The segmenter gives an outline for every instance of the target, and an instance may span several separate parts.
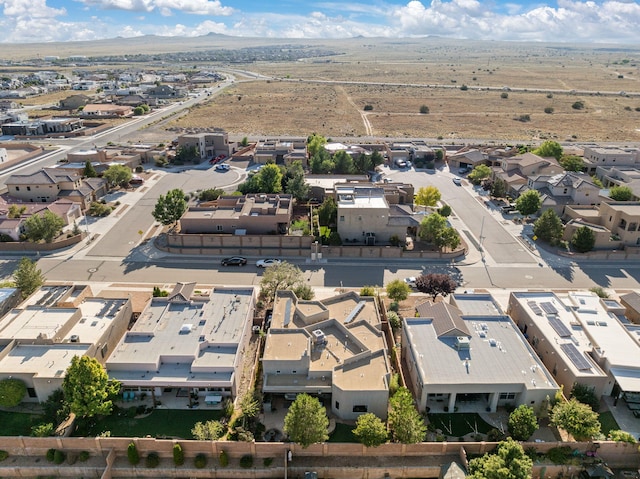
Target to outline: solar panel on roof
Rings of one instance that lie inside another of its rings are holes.
[[[285,327],[288,326],[291,320],[291,309],[292,303],[291,299],[288,299],[285,306],[284,319],[283,324]]]
[[[571,336],[571,332],[563,322],[558,318],[554,316],[548,316],[547,318],[550,324],[559,336],[563,338]]]
[[[554,315],[558,314],[558,310],[555,307],[551,302],[542,302],[541,301],[540,306],[545,313]]]
[[[582,370],[588,370],[592,367],[590,363],[583,354],[576,348],[574,344],[570,343],[560,344],[562,350],[572,362],[577,369]]]
[[[529,301],[528,304],[532,311],[537,315],[542,316],[542,311],[535,301]]]
[[[345,318],[344,324],[349,324],[365,306],[365,301],[360,301],[351,312],[346,319]]]

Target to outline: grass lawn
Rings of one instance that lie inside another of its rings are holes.
[[[43,416],[26,413],[0,411],[0,436],[17,436],[21,435],[28,436],[31,434],[31,427],[40,423],[43,421]]]
[[[196,422],[202,422],[219,419],[222,415],[222,411],[194,410],[177,410],[155,409],[150,415],[139,419],[114,415],[98,419],[90,420],[85,424],[79,425],[74,436],[96,436],[105,431],[110,431],[112,436],[127,437],[144,437],[148,435],[155,437],[174,437],[186,439],[192,439],[191,430]]]
[[[430,422],[435,428],[443,431],[443,434],[458,437],[474,432],[474,427],[476,427],[479,433],[487,433],[494,428],[483,420],[478,414],[472,413],[455,413],[451,414],[445,413],[443,414],[429,414],[428,418]]]
[[[601,424],[601,431],[606,437],[611,430],[619,430],[620,428],[611,412],[607,411],[599,414],[599,420]]]
[[[328,442],[334,442],[353,443],[358,442],[352,431],[356,426],[339,423],[336,423],[336,427],[333,433],[329,436]]]

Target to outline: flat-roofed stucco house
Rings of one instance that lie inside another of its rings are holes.
[[[152,394],[157,401],[165,394],[185,397],[185,408],[190,402],[189,397],[193,394],[209,403],[220,403],[223,398],[235,398],[240,374],[239,368],[250,337],[255,303],[255,293],[253,287],[217,287],[211,290],[196,290],[196,283],[178,283],[166,298],[152,298],[135,323],[116,346],[106,362],[107,371],[110,377],[121,382],[125,392]]]
[[[190,207],[180,220],[180,231],[184,234],[246,234],[250,235],[273,234],[287,234],[290,225],[293,208],[293,200],[291,195],[283,194],[250,194],[242,196],[221,196],[206,206]]]
[[[26,402],[45,402],[52,392],[61,387],[64,377],[73,357],[86,355],[95,358],[102,364],[126,330],[132,315],[131,300],[127,298],[115,299],[93,297],[89,287],[80,285],[74,286],[63,285],[59,286],[44,286],[30,297],[18,308],[12,310],[0,320],[0,380],[9,377],[21,379],[27,386]]]
[[[317,301],[306,301],[298,299],[292,291],[279,291],[276,296],[270,328],[267,334],[262,362],[263,370],[263,392],[288,397],[301,393],[317,396],[336,417],[347,420],[353,420],[363,413],[373,413],[384,420],[387,415],[391,369],[387,356],[387,347],[374,297],[362,297],[352,292]]]
[[[467,412],[496,411],[497,406],[526,404],[538,412],[548,405],[547,398],[554,396],[558,386],[510,318],[502,313],[490,296],[456,295],[457,307],[444,302],[434,303],[428,302],[418,306],[417,310],[420,317],[404,318],[402,330],[402,353],[416,397],[418,410],[436,412]]]

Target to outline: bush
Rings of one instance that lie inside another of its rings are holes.
[[[149,468],[156,468],[159,464],[159,458],[158,453],[154,452],[150,452],[147,456],[145,462],[146,467]]]
[[[595,294],[600,298],[604,299],[609,298],[609,294],[601,287],[600,286],[596,286],[589,289],[589,291],[593,292]]]
[[[520,115],[520,116],[517,120],[521,122],[527,122],[531,121],[530,115],[528,114],[523,114],[525,115]]]
[[[53,448],[52,448],[48,450],[47,449],[46,456],[47,461],[52,462],[54,461],[54,458],[56,450]]]
[[[576,110],[581,110],[585,108],[584,102],[580,101],[577,101],[572,104],[572,108]]]
[[[268,457],[263,459],[263,466],[265,467],[269,467],[273,462],[274,458],[272,457]]]
[[[554,112],[554,108],[552,107],[546,107],[544,110],[544,112],[548,114],[552,114]]]
[[[14,378],[8,378],[0,381],[0,407],[6,407],[8,408],[16,406],[20,403],[26,392],[26,385],[22,380]]]
[[[54,431],[54,423],[42,423],[31,427],[31,436],[38,437],[45,437],[52,436]]]
[[[564,446],[560,447],[551,448],[546,454],[548,459],[555,464],[565,464],[568,460],[571,455],[571,448],[568,446]]]
[[[375,288],[372,286],[363,286],[360,291],[360,296],[375,296]]]
[[[207,461],[207,457],[202,453],[195,455],[194,463],[195,467],[199,469],[206,467]]]
[[[135,465],[139,464],[140,460],[139,454],[136,446],[135,443],[131,442],[128,446],[127,450],[127,454],[129,462],[131,465]]]
[[[137,173],[141,173],[143,172],[143,168],[142,166],[138,166],[135,168],[135,172]]]
[[[466,91],[468,90],[468,86],[465,84],[463,84],[460,88],[461,91]]]
[[[394,331],[398,330],[401,326],[401,321],[399,316],[396,311],[391,311],[387,313],[388,322]]]
[[[173,456],[174,464],[179,466],[184,464],[184,452],[180,444],[174,444],[173,449]]]
[[[501,94],[501,98],[503,99],[507,99],[508,97],[508,93],[504,92],[502,93]]]
[[[55,450],[53,462],[58,465],[63,463],[66,459],[66,455],[63,451],[59,450]]]
[[[229,458],[227,453],[223,450],[219,452],[219,463],[221,467],[227,467],[229,463]]]
[[[0,450],[0,462],[5,460],[9,457],[9,453],[8,452],[4,450]]]
[[[430,111],[429,107],[425,105],[422,105],[419,110],[421,114],[428,114]]]
[[[243,468],[247,469],[252,467],[253,465],[253,456],[249,454],[245,455],[243,455],[240,460],[240,466]]]
[[[371,111],[373,110],[373,106],[369,104],[364,106],[364,111]]]
[[[389,308],[390,311],[397,312],[399,309],[399,303],[396,301],[394,301],[390,303]]]
[[[81,451],[78,457],[79,461],[82,462],[86,462],[90,457],[90,453],[87,451]]]

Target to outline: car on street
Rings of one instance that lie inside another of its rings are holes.
[[[416,288],[417,287],[416,282],[416,277],[408,277],[404,279],[404,281],[405,283],[412,288]]]
[[[130,185],[135,186],[142,185],[144,182],[143,178],[142,178],[138,176],[134,176],[130,179],[129,183]]]
[[[259,260],[256,262],[256,266],[262,268],[266,268],[273,265],[277,265],[281,263],[281,260],[277,259],[270,258],[268,259],[263,259]]]
[[[457,177],[454,177],[453,179],[453,183],[458,186],[461,186],[461,178]]]
[[[215,166],[215,171],[224,172],[228,171],[230,170],[230,166],[227,164],[219,164]]]
[[[223,266],[243,266],[247,264],[247,259],[244,257],[237,256],[233,256],[233,257],[224,258],[221,262],[222,267]]]

